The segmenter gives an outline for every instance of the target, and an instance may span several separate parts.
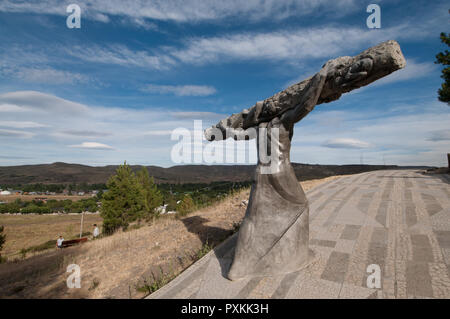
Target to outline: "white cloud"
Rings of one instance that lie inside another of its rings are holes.
[[[110,136],[113,134],[108,132],[103,132],[88,130],[78,130],[74,129],[72,130],[66,130],[59,132],[55,133],[55,135],[65,135],[79,137],[86,137],[93,138]]]
[[[158,136],[170,136],[172,134],[172,130],[155,130],[151,131],[147,131],[143,133],[143,135]]]
[[[172,112],[170,113],[174,118],[181,119],[194,119],[201,120],[199,119],[208,120],[219,120],[222,118],[228,116],[225,114],[223,114],[211,112],[189,111],[180,111],[176,112]]]
[[[95,63],[106,64],[112,64],[126,66],[142,67],[161,70],[162,69],[166,69],[175,63],[171,57],[164,55],[156,56],[158,55],[152,55],[145,51],[138,51],[132,50],[123,45],[118,45],[117,44],[103,47],[97,46],[85,47],[87,46],[79,46],[75,45],[64,49],[64,53],[82,60]]]
[[[301,62],[305,59],[330,58],[343,54],[356,54],[370,46],[391,39],[404,39],[419,38],[424,36],[428,33],[406,24],[400,24],[395,27],[381,29],[374,33],[372,30],[362,28],[341,26],[327,26],[312,28],[284,29],[279,31],[265,32],[251,32],[230,34],[212,37],[195,37],[185,41],[185,47],[179,49],[165,48],[168,53],[183,62],[195,64],[204,64],[232,60],[264,60]],[[417,67],[407,72],[412,72],[424,67],[418,64]]]
[[[10,104],[0,104],[0,112],[14,112],[12,113],[22,112],[26,111],[26,109],[22,107],[16,105]]]
[[[413,59],[408,59],[405,68],[397,71],[375,82],[372,86],[378,86],[395,82],[405,81],[418,78],[425,77],[432,73],[438,69],[437,65],[430,62],[417,62]]]
[[[355,139],[349,138],[336,138],[325,141],[322,145],[322,146],[330,148],[334,148],[353,149],[359,149],[368,148],[371,146],[369,143]]]
[[[430,136],[428,140],[437,142],[438,141],[450,141],[450,130],[441,130],[439,131],[431,132]]]
[[[36,67],[30,68],[21,67],[16,69],[3,70],[4,76],[8,76],[31,83],[61,84],[67,84],[86,83],[90,81],[90,79],[88,76],[78,73],[63,71],[48,67],[42,68],[38,68]]]
[[[216,93],[217,92],[215,88],[211,86],[197,85],[161,85],[149,84],[142,90],[153,93],[166,94],[174,94],[178,96],[208,96]]]
[[[450,114],[446,105],[438,102],[424,103],[418,102],[420,107],[418,112],[412,113],[396,112],[390,113],[389,107],[381,116],[378,109],[359,111],[335,111],[319,107],[296,126],[292,143],[292,152],[291,160],[295,162],[330,164],[342,164],[359,163],[362,152],[365,164],[386,164],[409,165],[429,165],[442,166],[446,165],[446,154],[450,146],[450,140],[442,140],[441,132],[439,141],[430,140],[434,132],[448,131],[448,123],[450,123]],[[372,147],[353,149],[344,149],[324,147],[320,144],[334,136],[352,139],[368,143]]]
[[[24,108],[33,111],[54,112],[68,114],[83,113],[87,111],[87,107],[81,104],[63,99],[52,95],[35,91],[18,91],[0,94],[0,110],[2,106],[7,105],[6,109],[10,112],[19,111],[23,111]]]
[[[35,134],[30,132],[24,131],[14,130],[0,129],[0,137],[15,138],[31,138],[36,135]]]
[[[0,121],[0,126],[4,127],[19,128],[38,128],[49,127],[49,125],[39,123],[31,121]]]
[[[76,3],[81,7],[83,15],[87,18],[103,22],[109,22],[109,16],[120,16],[130,18],[130,23],[135,19],[138,26],[142,23],[138,20],[150,19],[155,20],[185,22],[192,22],[222,20],[229,18],[240,18],[247,21],[259,21],[263,19],[279,20],[294,16],[304,16],[313,14],[320,15],[330,12],[336,14],[357,10],[356,1],[352,0],[231,0],[224,1],[220,0],[166,0],[162,1],[126,0],[80,0]],[[5,0],[0,3],[0,11],[9,12],[30,12],[44,14],[66,15],[65,8],[72,1],[49,0],[45,1],[31,0],[24,2]]]
[[[78,145],[70,145],[67,147],[76,148],[86,149],[99,150],[113,150],[113,148],[111,146],[104,144],[96,142],[84,142]]]
[[[4,129],[0,131],[1,141],[1,154],[9,156],[28,157],[32,159],[2,159],[2,165],[12,165],[60,161],[99,165],[117,164],[126,160],[131,163],[169,166],[174,165],[170,157],[171,149],[178,142],[170,140],[170,134],[174,128],[182,127],[192,130],[193,120],[202,119],[204,129],[228,115],[213,112],[185,111],[178,112],[155,108],[141,109],[103,107],[82,105],[83,112],[75,113],[61,113],[56,109],[43,105],[45,101],[50,104],[60,100],[64,103],[77,103],[46,94],[36,94],[32,105],[27,99],[26,110],[19,113],[3,112],[1,121],[33,122],[50,126],[39,130],[39,134],[22,130]],[[391,112],[388,108],[381,118],[378,109],[359,111],[337,111],[327,108],[318,107],[295,128],[292,144],[291,160],[295,162],[329,164],[340,164],[359,163],[362,152],[365,164],[382,164],[384,159],[389,164],[412,165],[445,165],[446,157],[450,144],[446,139],[450,114],[446,105],[438,102],[426,104],[418,101],[418,108],[411,106],[414,112]],[[106,150],[113,146],[116,151],[109,153],[107,158],[102,152],[90,152],[89,157],[78,149],[97,149]],[[323,141],[340,146],[353,147],[372,146],[360,148],[338,148],[322,147]],[[34,112],[37,105],[46,112]],[[16,138],[22,138],[18,144]]]

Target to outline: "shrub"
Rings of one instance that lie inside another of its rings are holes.
[[[49,207],[43,206],[37,206],[33,204],[20,209],[22,210],[19,211],[23,214],[28,214],[32,213],[39,214],[49,214],[51,213],[51,209]]]
[[[181,201],[177,206],[177,212],[179,216],[184,216],[191,212],[195,209],[195,205],[190,195],[188,194],[186,194]]]

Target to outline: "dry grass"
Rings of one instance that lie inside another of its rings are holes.
[[[4,225],[4,232],[6,235],[6,242],[3,248],[2,255],[8,257],[9,259],[19,257],[19,250],[44,243],[50,240],[56,240],[57,236],[60,235],[67,239],[77,235],[80,230],[81,214],[77,215],[10,215],[0,214],[0,225]],[[103,219],[97,214],[84,214],[83,221],[83,231],[92,231],[94,223],[101,225]]]
[[[169,216],[155,220],[152,224],[125,232],[120,232],[111,236],[88,242],[82,246],[70,248],[40,256],[33,257],[15,266],[11,263],[0,265],[0,297],[71,298],[77,297],[92,298],[139,298],[145,295],[137,289],[155,276],[173,276],[185,269],[198,258],[198,253],[205,244],[215,246],[233,233],[236,224],[242,220],[246,208],[241,204],[243,200],[248,199],[249,189],[228,197],[220,202],[192,213],[185,217],[178,219],[173,216]],[[81,289],[67,289],[65,283],[67,275],[64,268],[70,263],[77,263],[81,268]],[[325,179],[302,182],[303,189],[308,190],[324,182],[339,177],[330,177]],[[31,274],[25,263],[35,268]]]

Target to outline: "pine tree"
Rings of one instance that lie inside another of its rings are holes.
[[[449,68],[450,62],[450,54],[448,50],[443,51],[445,52],[441,52],[436,55],[436,59],[435,64],[441,64],[446,66],[442,71],[441,77],[446,81],[441,85],[441,87],[438,91],[439,97],[438,97],[440,101],[450,103],[450,66]],[[441,42],[450,47],[450,36],[445,33],[441,33],[440,36]]]
[[[101,216],[103,219],[103,232],[106,234],[110,234],[119,229],[119,228],[126,229],[130,222],[141,219],[145,215],[146,208],[143,188],[137,179],[130,166],[126,162],[116,170],[116,175],[113,176],[108,180],[107,185],[108,191],[103,194],[101,212]]]
[[[177,211],[180,216],[184,216],[191,212],[195,209],[195,205],[193,200],[191,196],[188,194],[186,194],[181,201],[177,206]]]
[[[147,218],[151,217],[156,216],[156,208],[162,205],[163,201],[163,197],[154,181],[153,177],[149,177],[148,169],[144,167],[138,172],[137,177],[138,181],[141,185],[143,189],[145,201],[145,205]]]

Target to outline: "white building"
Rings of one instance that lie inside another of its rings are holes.
[[[1,190],[0,195],[11,195],[11,192],[6,190],[2,191]]]

